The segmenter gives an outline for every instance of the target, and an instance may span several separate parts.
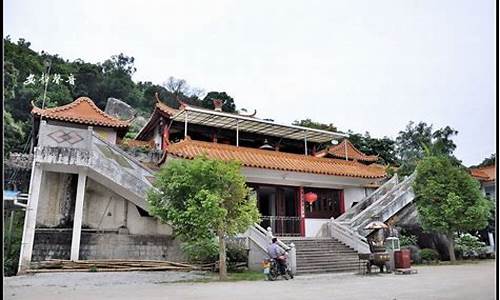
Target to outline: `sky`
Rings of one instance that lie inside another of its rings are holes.
[[[460,132],[454,139],[457,145],[456,156],[466,165],[477,164],[496,151],[496,60],[495,1],[428,0],[354,1],[162,1],[102,0],[71,1],[5,0],[4,5],[4,37],[10,35],[11,39],[25,38],[35,51],[45,51],[72,60],[80,58],[93,63],[102,62],[112,56],[121,53],[134,57],[137,70],[133,80],[162,84],[171,76],[184,79],[192,86],[207,91],[225,91],[235,99],[237,108],[256,109],[258,118],[270,118],[282,124],[307,118],[324,123],[333,123],[341,131],[368,132],[375,137],[395,137],[411,121],[423,121],[437,128],[449,125]]]

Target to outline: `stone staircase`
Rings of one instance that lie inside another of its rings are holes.
[[[358,255],[356,251],[335,239],[329,238],[279,238],[285,243],[289,245],[294,242],[296,253],[296,270],[297,274],[307,274],[333,272],[350,272],[358,270]]]

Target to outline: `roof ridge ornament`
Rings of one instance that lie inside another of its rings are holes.
[[[247,117],[255,117],[255,116],[257,112],[256,108],[255,110],[254,108],[254,112],[250,114],[243,114],[238,112],[239,115]]]
[[[222,112],[222,107],[224,103],[224,100],[215,98],[212,98],[212,100],[214,107],[214,111]]]

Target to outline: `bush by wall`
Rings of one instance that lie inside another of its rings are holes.
[[[420,250],[420,256],[423,262],[434,262],[438,261],[440,257],[438,252],[436,250],[428,248],[425,248]]]

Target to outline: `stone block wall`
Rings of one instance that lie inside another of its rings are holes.
[[[80,254],[80,260],[97,259],[131,259],[154,260],[184,261],[180,248],[179,243],[170,236],[156,235],[143,235],[121,234],[114,232],[107,232],[103,233],[82,231],[81,235]],[[55,229],[51,230],[44,229],[36,231],[33,252],[32,261],[39,261],[51,258],[56,259],[69,259],[70,255],[72,231],[68,229],[64,230]]]

